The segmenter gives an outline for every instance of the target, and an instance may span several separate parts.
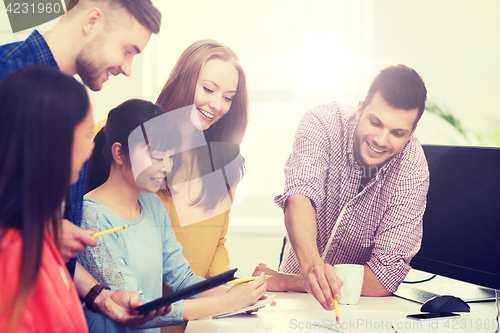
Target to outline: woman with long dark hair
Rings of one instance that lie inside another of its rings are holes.
[[[63,215],[64,203],[70,185],[78,180],[79,170],[90,155],[93,145],[91,137],[94,123],[90,103],[84,87],[74,79],[56,70],[43,67],[25,67],[6,77],[0,85],[0,283],[0,332],[88,332],[80,301],[76,289],[59,252],[60,221]]]
[[[84,199],[82,227],[95,231],[130,225],[127,229],[99,238],[97,246],[86,250],[77,257],[80,262],[101,284],[109,286],[114,290],[126,289],[138,292],[143,303],[162,296],[162,281],[176,291],[204,280],[192,271],[183,255],[181,246],[177,241],[168,215],[156,193],[164,183],[165,175],[171,172],[175,154],[181,146],[181,134],[170,115],[165,113],[159,106],[146,101],[132,99],[123,103],[109,112],[106,125],[95,137],[95,149],[91,159],[88,180],[88,192]],[[262,276],[255,281],[230,288],[218,287],[200,294],[200,299],[182,300],[173,304],[171,313],[156,318],[136,328],[150,332],[150,328],[181,324],[183,320],[196,319],[221,312],[234,310],[254,304],[266,292],[266,282]],[[91,332],[130,332],[127,328],[111,321],[85,307],[85,312]]]

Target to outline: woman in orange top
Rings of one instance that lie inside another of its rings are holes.
[[[244,161],[238,151],[248,123],[248,98],[245,74],[237,56],[230,48],[214,40],[201,40],[192,44],[183,52],[173,69],[156,102],[166,111],[171,113],[177,121],[182,133],[181,164],[168,178],[168,189],[159,190],[158,194],[170,217],[177,239],[183,245],[183,253],[195,273],[200,276],[209,278],[229,270],[229,256],[225,246],[230,211],[238,181],[244,176]],[[162,332],[181,332],[184,328],[172,328],[162,328]],[[169,293],[166,287],[163,293]]]
[[[239,151],[248,121],[248,98],[245,74],[237,56],[230,48],[214,40],[200,40],[189,46],[179,58],[156,102],[166,111],[172,113],[182,132],[182,164],[168,180],[169,189],[159,191],[158,194],[169,214],[178,240],[182,245],[184,255],[197,275],[208,278],[229,270],[229,258],[225,245],[230,210],[238,181],[243,177],[244,163]]]
[[[76,289],[58,250],[60,222],[69,185],[76,182],[82,165],[89,157],[93,147],[92,135],[93,119],[90,103],[84,87],[74,79],[50,68],[30,66],[19,70],[5,78],[0,88],[0,172],[0,332],[89,332]]]

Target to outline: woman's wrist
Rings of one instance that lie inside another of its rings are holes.
[[[227,292],[225,292],[225,293],[213,296],[215,300],[214,304],[217,304],[217,313],[226,312],[235,310],[233,305],[234,301],[233,302],[231,296],[232,295]]]
[[[101,310],[106,300],[106,299],[114,292],[108,289],[103,289],[97,296],[94,301],[93,306],[95,312],[99,312],[99,313],[103,312]]]

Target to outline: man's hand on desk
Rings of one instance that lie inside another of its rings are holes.
[[[260,263],[254,270],[251,276],[260,276],[261,272],[267,275],[272,275],[272,277],[267,279],[267,291],[292,291],[305,292],[303,285],[303,280],[302,276],[293,274],[287,274],[279,272],[269,268],[266,264]]]
[[[337,277],[332,266],[328,264],[323,264],[314,266],[303,274],[304,288],[307,292],[315,297],[325,310],[334,310],[334,296],[338,301],[341,297],[340,290],[344,282]]]
[[[340,299],[340,289],[344,282],[337,277],[332,266],[328,264],[318,265],[311,268],[304,276],[296,274],[289,274],[281,273],[271,269],[264,264],[260,263],[255,269],[252,275],[257,276],[263,272],[267,275],[273,275],[267,281],[268,287],[268,291],[295,291],[302,292],[306,291],[310,294],[314,296],[324,309],[329,310],[334,310],[333,295],[339,295],[335,298]]]

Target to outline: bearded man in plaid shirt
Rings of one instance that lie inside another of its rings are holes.
[[[422,236],[422,218],[424,213],[429,182],[429,174],[426,159],[419,141],[412,135],[424,110],[427,91],[423,81],[416,71],[403,65],[398,65],[383,69],[373,82],[365,99],[356,108],[336,102],[316,107],[305,114],[298,127],[292,152],[285,165],[286,179],[284,193],[276,197],[275,201],[284,211],[287,234],[279,274],[261,263],[255,270],[255,274],[262,272],[273,275],[268,281],[268,290],[281,291],[306,291],[313,295],[326,310],[334,310],[333,298],[341,299],[340,290],[342,282],[335,274],[333,264],[364,264],[363,296],[386,296],[394,292],[410,270],[410,261],[420,248]]]

